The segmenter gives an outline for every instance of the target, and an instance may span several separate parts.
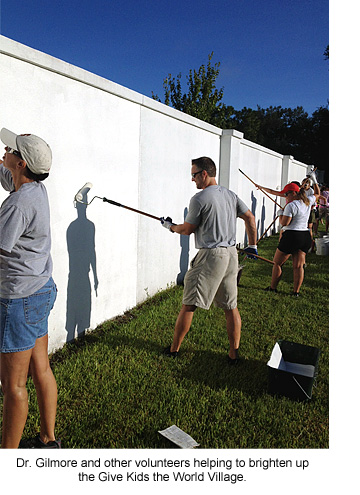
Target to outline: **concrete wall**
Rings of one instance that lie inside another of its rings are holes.
[[[195,251],[193,239],[171,234],[155,220],[103,202],[96,198],[89,206],[73,205],[74,194],[88,181],[94,184],[88,195],[88,201],[97,195],[158,216],[171,216],[176,223],[182,222],[190,198],[196,191],[190,176],[191,158],[205,155],[213,158],[219,169],[218,182],[236,191],[256,216],[259,236],[273,219],[274,205],[239,172],[239,168],[255,181],[273,188],[280,188],[290,180],[302,180],[308,166],[247,141],[240,132],[222,130],[177,111],[142,95],[52,57],[0,36],[0,92],[1,120],[0,125],[18,133],[34,133],[44,138],[51,146],[53,153],[53,166],[50,177],[44,182],[49,193],[52,221],[54,276],[58,289],[58,299],[49,321],[50,350],[54,350],[75,337],[86,328],[94,328],[102,322],[124,312],[155,293],[182,278]],[[238,220],[238,243],[246,242],[243,222]],[[0,190],[0,202],[8,194]]]

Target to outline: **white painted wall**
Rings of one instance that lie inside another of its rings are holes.
[[[278,207],[270,199],[254,186],[251,180],[256,184],[274,189],[278,187],[281,191],[281,178],[283,158],[284,156],[244,139],[243,134],[236,131],[228,131],[223,131],[224,135],[222,140],[231,141],[224,147],[222,159],[225,159],[225,155],[231,150],[230,164],[228,169],[220,172],[224,185],[235,191],[245,202],[256,218],[258,239],[275,218]],[[246,237],[243,223],[239,218],[238,225],[237,242],[246,243]],[[240,169],[243,173],[239,172]]]
[[[189,261],[195,253],[193,238],[169,234],[157,221],[94,199],[91,205],[73,207],[74,194],[88,181],[94,183],[87,200],[95,196],[105,197],[157,216],[171,216],[175,223],[181,222],[191,197],[196,191],[190,175],[191,159],[204,155],[212,157],[218,166],[218,181],[238,193],[256,215],[260,235],[273,217],[273,203],[262,195],[237,169],[241,168],[254,181],[272,188],[281,187],[289,181],[304,177],[307,166],[249,142],[238,131],[224,131],[166,106],[128,89],[30,48],[0,36],[0,92],[1,120],[0,125],[18,133],[35,133],[50,143],[53,153],[53,166],[50,176],[45,182],[49,194],[52,222],[54,277],[58,287],[58,299],[49,321],[50,351],[59,348],[84,328],[94,328],[102,322],[124,312],[183,276]],[[238,242],[244,243],[244,223],[239,219]],[[0,202],[8,194],[0,190]],[[95,291],[95,279],[99,283]]]

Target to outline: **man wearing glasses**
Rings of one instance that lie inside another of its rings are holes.
[[[228,357],[229,363],[236,364],[239,359],[238,355],[241,333],[241,319],[237,306],[237,287],[238,257],[236,247],[236,219],[240,216],[244,221],[249,244],[246,249],[249,254],[257,254],[256,239],[257,234],[254,216],[242,200],[233,192],[224,187],[217,185],[216,178],[216,167],[213,161],[207,156],[192,160],[191,170],[192,178],[200,192],[193,196],[190,202],[188,214],[183,224],[176,225],[172,223],[171,219],[162,219],[163,226],[172,232],[184,235],[195,234],[195,246],[200,250],[191,263],[184,280],[184,291],[182,307],[176,322],[172,345],[165,349],[165,354],[171,357],[176,357],[182,342],[190,328],[194,313],[197,307],[209,309],[212,303],[224,310],[226,319],[226,324],[230,347]]]

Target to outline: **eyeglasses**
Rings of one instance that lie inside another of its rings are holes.
[[[197,172],[191,174],[192,178],[195,178],[197,174],[201,173],[203,170],[201,170]]]
[[[17,150],[11,148],[7,146],[6,145],[5,149],[7,153],[16,155],[17,156],[21,158],[22,158],[20,152]]]

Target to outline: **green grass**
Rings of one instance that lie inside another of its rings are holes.
[[[292,269],[290,260],[285,266],[278,294],[263,292],[271,277],[271,265],[261,261],[246,260],[242,275],[238,295],[238,305],[242,318],[242,335],[240,349],[243,362],[235,367],[227,365],[228,342],[223,311],[212,307],[209,311],[196,310],[192,327],[183,344],[178,359],[174,360],[162,355],[162,349],[171,342],[175,320],[181,305],[182,287],[172,287],[123,315],[105,323],[85,337],[67,345],[50,357],[59,390],[57,424],[57,435],[61,437],[65,448],[172,448],[171,444],[159,435],[157,431],[175,424],[193,437],[204,448],[328,448],[328,258],[308,253],[305,279],[299,300],[288,295],[292,289]],[[317,385],[309,402],[298,402],[282,397],[273,397],[267,393],[267,363],[274,345],[279,338],[321,348]],[[34,435],[39,429],[39,418],[34,387],[29,379],[29,416],[23,437]],[[271,260],[279,238],[275,236],[261,241],[258,253]]]

